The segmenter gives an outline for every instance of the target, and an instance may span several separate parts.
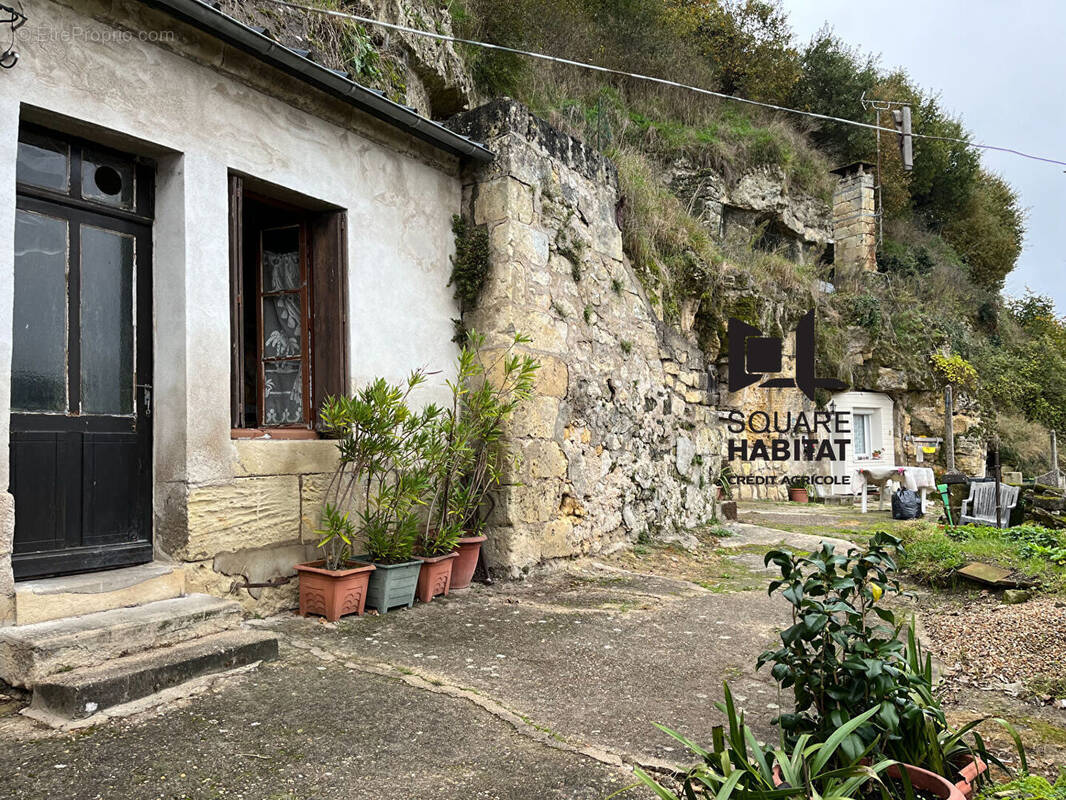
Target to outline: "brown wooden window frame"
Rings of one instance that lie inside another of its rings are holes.
[[[321,405],[327,396],[347,392],[347,308],[346,219],[343,210],[319,210],[299,206],[246,189],[242,175],[230,174],[231,372],[231,438],[314,439]],[[263,233],[287,227],[299,227],[300,268],[301,352],[298,360],[301,365],[303,422],[284,425],[265,425],[265,365],[276,360],[264,356],[263,300],[278,293],[263,292]],[[264,224],[255,228],[256,254],[254,287],[246,286],[246,199],[287,216],[284,224]],[[250,312],[255,314],[255,425],[247,419],[245,373],[252,350],[244,338]],[[255,309],[248,309],[248,302],[255,302]]]

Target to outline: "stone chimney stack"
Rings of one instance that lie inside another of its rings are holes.
[[[860,161],[831,171],[840,177],[833,199],[834,262],[838,270],[877,271],[876,256],[878,222],[876,214],[874,165]]]

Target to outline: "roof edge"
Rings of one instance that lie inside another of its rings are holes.
[[[385,96],[303,56],[200,0],[141,0],[146,4],[155,7],[248,53],[271,65],[372,115],[428,143],[455,155],[481,162],[493,161],[494,153],[483,145],[448,129],[442,125],[420,115],[412,109],[389,100]]]

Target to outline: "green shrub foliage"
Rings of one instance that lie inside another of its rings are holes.
[[[782,688],[794,690],[795,709],[776,718],[788,741],[795,742],[801,735],[811,734],[823,740],[850,721],[857,711],[876,707],[878,711],[841,743],[842,752],[850,758],[858,758],[879,736],[895,737],[904,717],[916,711],[909,692],[918,679],[907,672],[904,645],[899,636],[901,626],[881,601],[886,593],[900,594],[893,552],[901,546],[900,540],[886,533],[878,533],[865,550],[850,548],[847,554],[836,554],[833,544],[823,543],[822,549],[805,557],[781,550],[769,551],[764,562],[780,567],[781,578],[770,583],[769,593],[779,593],[791,605],[793,624],[780,633],[781,647],[762,653],[758,666],[771,665],[771,674]]]

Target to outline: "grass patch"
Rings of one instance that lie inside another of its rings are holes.
[[[991,800],[995,798],[999,800],[1060,800],[1066,800],[1066,770],[1062,770],[1054,785],[1045,778],[1037,775],[1023,775],[1008,782],[1000,784],[989,784],[978,796],[978,800]]]
[[[944,586],[953,583],[955,570],[974,560],[1017,571],[1046,592],[1066,595],[1066,565],[1056,562],[1055,547],[1037,543],[1059,541],[1058,547],[1066,547],[1063,534],[1036,526],[1022,526],[1003,530],[978,526],[961,526],[948,530],[931,523],[920,522],[893,530],[903,539],[905,551],[901,567],[912,578],[932,586]]]

